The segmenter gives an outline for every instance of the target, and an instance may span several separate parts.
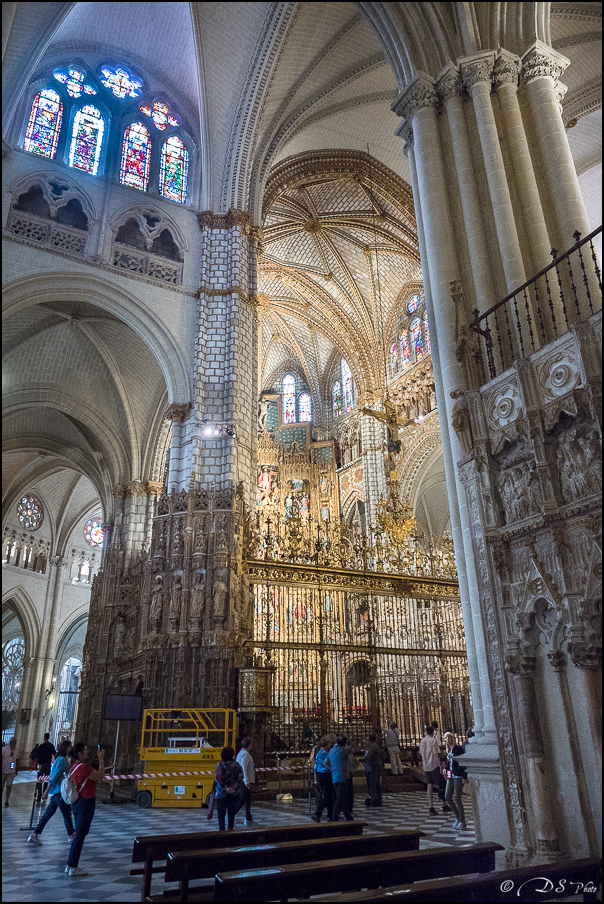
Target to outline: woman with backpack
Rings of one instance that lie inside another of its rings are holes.
[[[56,757],[51,769],[48,792],[50,801],[32,834],[28,837],[27,841],[41,846],[42,842],[39,837],[47,823],[59,808],[61,812],[69,840],[73,841],[75,837],[75,831],[72,820],[71,806],[62,799],[61,792],[61,783],[70,770],[70,765],[67,756],[71,746],[71,741],[62,741],[58,748]]]
[[[445,738],[447,755],[446,772],[446,790],[445,794],[446,802],[453,812],[455,817],[453,828],[466,830],[466,822],[462,799],[463,781],[467,779],[467,773],[464,767],[457,762],[457,758],[464,755],[465,751],[462,746],[455,743],[455,739],[452,733],[446,733]]]
[[[240,800],[241,784],[243,780],[243,771],[241,765],[234,760],[235,752],[232,747],[228,746],[221,749],[221,761],[215,766],[215,782],[214,797],[218,818],[219,831],[225,831],[225,818],[228,813],[228,830],[233,830],[235,816]]]

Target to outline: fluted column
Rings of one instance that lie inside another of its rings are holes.
[[[569,60],[546,45],[538,41],[522,56],[522,76],[527,88],[529,104],[534,123],[535,137],[539,144],[553,208],[556,214],[559,250],[565,250],[574,244],[573,233],[577,230],[586,236],[590,231],[580,187],[561,113],[560,105],[556,89],[557,80],[569,64]]]
[[[514,693],[517,711],[518,741],[521,746],[526,780],[525,785],[528,799],[524,802],[530,806],[530,824],[534,835],[537,855],[544,860],[551,860],[559,857],[560,853],[550,793],[551,782],[546,765],[546,760],[539,716],[534,674],[535,666],[535,656],[513,655],[508,657],[506,665],[509,672],[513,675]]]
[[[460,61],[463,84],[469,92],[472,99],[485,167],[491,200],[497,235],[508,292],[512,291],[525,282],[526,276],[506,173],[490,95],[494,61],[494,52],[487,52],[465,58]]]
[[[433,361],[443,441],[443,449],[464,619],[470,639],[468,664],[474,647],[470,675],[473,688],[480,687],[480,704],[476,715],[484,721],[476,727],[494,744],[496,740],[493,706],[487,668],[487,661],[470,527],[465,496],[457,480],[455,463],[463,454],[456,435],[449,429],[453,403],[449,395],[453,389],[464,386],[464,374],[456,356],[455,341],[455,310],[451,302],[450,285],[458,276],[455,239],[448,204],[448,191],[442,159],[437,119],[438,98],[433,80],[420,72],[392,107],[407,120],[398,133],[403,135],[410,124],[413,134],[413,149],[410,154],[416,215],[421,223],[420,244],[425,285],[429,287],[426,299],[433,337]]]
[[[477,305],[481,313],[489,309],[498,300],[495,296],[492,277],[492,268],[485,236],[485,226],[481,213],[480,204],[463,106],[461,78],[456,68],[448,65],[439,76],[437,80],[438,93],[445,104],[461,201],[463,217]]]
[[[522,117],[517,94],[520,66],[519,58],[502,49],[495,63],[493,81],[499,98],[505,135],[510,154],[514,175],[516,180],[532,258],[532,272],[537,272],[549,265],[551,261],[550,252],[553,244],[549,238],[547,226],[535,175],[524,123]]]

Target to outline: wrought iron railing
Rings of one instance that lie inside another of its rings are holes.
[[[478,337],[478,359],[483,384],[504,371],[516,360],[527,358],[537,350],[566,333],[573,324],[585,320],[601,309],[602,297],[601,272],[593,241],[603,231],[601,226],[583,239],[578,231],[573,234],[576,240],[575,244],[560,256],[555,248],[551,251],[553,262],[483,314],[476,309],[469,327]]]

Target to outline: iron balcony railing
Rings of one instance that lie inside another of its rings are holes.
[[[593,241],[603,231],[601,226],[583,239],[578,231],[573,234],[576,240],[575,244],[560,256],[555,248],[551,251],[553,262],[483,314],[476,309],[469,327],[478,337],[479,353],[478,357],[483,384],[494,378],[511,366],[515,360],[527,358],[540,348],[567,332],[573,324],[585,320],[601,309],[602,299],[601,272]]]

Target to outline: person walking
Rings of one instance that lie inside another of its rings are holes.
[[[72,804],[72,814],[75,825],[75,836],[72,841],[65,870],[69,877],[80,877],[89,874],[78,866],[84,841],[89,831],[94,816],[96,801],[97,782],[103,780],[105,775],[104,750],[99,748],[98,755],[99,764],[98,769],[94,769],[90,762],[91,756],[88,746],[83,742],[77,742],[72,746],[71,757],[73,764],[70,776],[78,791],[79,795],[76,801]]]
[[[457,758],[464,755],[465,751],[461,745],[455,744],[454,736],[449,733],[444,736],[447,746],[446,785],[446,801],[455,817],[452,828],[467,829],[465,814],[462,801],[463,781],[468,779],[466,769],[457,762]]]
[[[381,748],[377,743],[375,734],[370,734],[367,741],[364,756],[362,760],[365,766],[368,792],[369,796],[366,803],[373,807],[382,807],[381,777],[383,765],[383,756]]]
[[[56,757],[51,769],[48,791],[50,801],[32,834],[28,837],[27,842],[42,845],[40,838],[44,828],[58,808],[61,812],[69,840],[73,841],[75,837],[75,831],[72,819],[71,805],[64,801],[61,794],[61,783],[70,770],[70,764],[67,757],[72,745],[69,741],[63,741],[59,746]]]
[[[403,770],[400,754],[400,734],[398,730],[396,722],[390,722],[389,727],[383,730],[384,739],[385,739],[387,750],[391,765],[391,774],[394,775],[402,774]]]
[[[333,744],[326,736],[320,739],[314,756],[314,777],[316,808],[310,819],[319,823],[324,809],[327,813],[328,821],[332,819],[334,799],[334,788],[331,773],[331,765],[328,759],[328,754]]]
[[[437,812],[433,805],[433,792],[434,788],[439,789],[441,773],[440,768],[440,750],[434,735],[434,729],[432,725],[426,727],[426,735],[421,741],[419,747],[419,754],[422,762],[422,766],[427,784],[427,790],[429,809],[430,815],[437,815]]]
[[[335,793],[335,800],[332,815],[332,821],[338,821],[342,810],[346,820],[352,820],[352,815],[350,811],[347,796],[347,781],[350,777],[350,762],[351,748],[347,746],[347,738],[339,734],[335,744],[328,753],[327,759],[330,764]]]
[[[2,748],[2,792],[6,786],[5,807],[9,807],[9,799],[12,791],[12,787],[14,779],[18,773],[18,767],[19,749],[16,743],[16,739],[14,736],[9,739],[9,744]]]
[[[243,770],[240,764],[235,761],[235,750],[228,745],[221,750],[221,761],[215,766],[215,804],[217,812],[219,831],[225,831],[225,819],[228,813],[228,831],[232,830],[234,826],[234,820],[241,793],[241,785],[243,781]]]
[[[48,788],[48,782],[41,782],[39,778],[51,775],[50,774],[52,758],[56,755],[56,750],[54,746],[50,741],[50,734],[45,732],[43,742],[36,747],[32,753],[32,757],[36,759],[37,763],[37,771],[38,783],[36,787],[35,799],[39,802],[42,798],[42,794],[46,792]]]
[[[244,737],[241,742],[241,748],[237,756],[236,761],[241,767],[243,772],[243,780],[240,791],[240,797],[236,812],[237,812],[245,805],[245,811],[244,826],[253,823],[253,818],[251,812],[251,785],[255,783],[255,766],[254,761],[249,751],[252,744],[252,737]]]

